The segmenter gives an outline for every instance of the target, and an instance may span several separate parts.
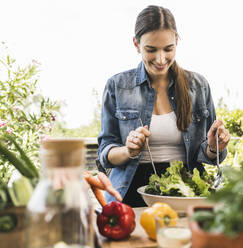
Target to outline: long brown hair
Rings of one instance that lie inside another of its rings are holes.
[[[137,18],[135,26],[135,37],[138,43],[139,43],[142,35],[146,33],[161,29],[170,30],[174,32],[178,39],[178,36],[175,19],[170,10],[162,7],[158,6],[151,5],[146,8],[140,12]],[[188,79],[188,72],[183,69],[174,61],[174,62],[170,68],[169,72],[175,81],[176,114],[177,118],[177,126],[180,131],[187,131],[191,120],[191,101],[189,93],[190,89]]]

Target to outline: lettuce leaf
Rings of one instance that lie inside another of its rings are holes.
[[[212,185],[210,183],[210,176],[205,172],[202,179],[200,176],[199,171],[195,168],[193,171],[193,175],[185,168],[182,161],[175,160],[170,163],[170,167],[167,168],[165,173],[160,177],[154,174],[149,178],[149,185],[146,187],[145,192],[150,194],[170,196],[182,196],[187,197],[202,196],[206,196],[210,195]]]

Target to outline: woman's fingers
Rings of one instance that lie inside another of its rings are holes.
[[[143,148],[145,144],[146,138],[150,136],[150,130],[149,132],[148,127],[147,125],[142,127],[142,126],[137,128],[136,130],[132,130],[127,137],[126,142],[126,146],[128,150],[129,156],[132,157],[137,156],[140,152],[142,148]]]
[[[140,147],[142,147],[144,143],[145,139],[145,136],[141,133],[134,131],[133,130],[130,136],[130,141],[134,144]]]
[[[216,149],[216,134],[218,135],[219,149],[219,151],[222,151],[227,145],[230,140],[231,137],[228,130],[224,127],[223,122],[220,120],[215,120],[210,129],[208,132],[208,143],[215,151]]]
[[[126,145],[129,149],[133,149],[135,150],[140,149],[140,144],[139,146],[140,141],[138,141],[138,139],[134,137],[130,136],[128,136],[127,139]]]
[[[229,143],[231,136],[230,135],[226,136],[223,140],[222,143],[227,145]]]
[[[128,136],[126,142],[126,146],[130,149],[136,149],[134,150],[140,149],[140,147],[142,143],[142,142],[139,137],[139,136],[135,131],[131,131]]]
[[[224,128],[223,124],[222,127],[221,125],[218,129],[219,144],[221,144],[221,147],[225,148],[230,140],[231,137],[228,130]]]
[[[223,125],[223,122],[220,120],[215,120],[211,127],[210,128],[208,132],[208,138],[213,137],[215,137],[216,132],[219,127]]]
[[[127,138],[127,139],[131,144],[132,145],[131,148],[134,149],[138,149],[144,146],[145,140],[150,134],[150,133],[147,127],[146,126],[144,127],[140,127],[135,130],[132,130]]]
[[[147,125],[143,127],[138,127],[135,131],[142,134],[146,137],[149,137],[150,135],[150,131],[148,130],[148,126]]]

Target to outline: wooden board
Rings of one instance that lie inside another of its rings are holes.
[[[142,227],[139,222],[141,213],[145,208],[134,208],[134,209],[136,216],[136,227],[134,231],[129,238],[126,239],[121,241],[110,241],[106,239],[102,239],[102,248],[150,248],[157,247],[157,242],[150,239],[149,239],[147,235]]]

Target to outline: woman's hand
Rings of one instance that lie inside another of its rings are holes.
[[[125,164],[129,159],[133,159],[137,157],[137,156],[141,151],[144,146],[146,139],[146,138],[150,136],[150,130],[149,132],[148,127],[147,125],[143,127],[142,126],[137,128],[136,130],[132,130],[127,137],[126,140],[125,146],[117,147],[112,147],[109,152],[108,155],[108,160],[111,164],[115,166],[119,166]]]
[[[219,147],[219,152],[226,148],[230,140],[230,136],[231,137],[228,130],[223,126],[223,124],[222,120],[215,120],[208,132],[207,137],[208,135],[208,144],[211,150],[215,151],[216,153],[216,134],[218,135]]]
[[[140,153],[145,144],[146,138],[150,136],[150,130],[149,132],[148,127],[147,125],[143,127],[139,127],[135,130],[131,131],[127,137],[126,142],[126,146],[130,158],[135,157]]]

